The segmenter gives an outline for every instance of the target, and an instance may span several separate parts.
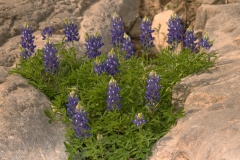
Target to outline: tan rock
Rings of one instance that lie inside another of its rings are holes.
[[[197,0],[198,3],[205,4],[225,4],[226,2],[226,0]]]
[[[154,43],[155,46],[158,51],[161,51],[161,49],[167,47],[168,45],[167,41],[168,25],[167,26],[168,21],[173,13],[175,13],[171,10],[167,10],[157,14],[154,18],[152,24],[152,29],[153,29],[156,31],[152,33],[152,36],[155,38]],[[160,30],[158,30],[159,28],[160,25]]]

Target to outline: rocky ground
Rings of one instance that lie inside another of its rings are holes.
[[[80,56],[85,52],[83,45],[85,32],[92,34],[98,30],[103,37],[105,45],[102,51],[108,52],[110,48],[109,30],[110,18],[115,11],[123,18],[126,31],[131,37],[136,46],[136,50],[139,50],[138,39],[140,20],[146,15],[152,19],[159,13],[164,15],[167,10],[171,10],[177,13],[183,21],[186,28],[191,25],[200,38],[203,33],[208,32],[210,37],[215,39],[214,45],[210,51],[219,53],[216,67],[212,69],[210,73],[205,73],[190,76],[185,78],[173,88],[173,104],[177,107],[184,107],[186,114],[170,132],[156,143],[153,149],[153,156],[149,159],[156,160],[180,160],[227,159],[235,160],[240,159],[239,150],[240,138],[239,129],[240,125],[239,112],[239,68],[239,52],[240,44],[239,13],[240,5],[238,0],[138,0],[134,1],[124,0],[117,1],[107,0],[42,0],[38,1],[26,0],[0,0],[0,159],[4,160],[15,159],[23,159],[50,160],[68,159],[63,143],[64,139],[64,126],[60,123],[48,124],[48,119],[42,111],[50,107],[50,102],[47,97],[31,86],[20,75],[9,75],[8,71],[19,63],[19,51],[20,31],[26,20],[33,27],[37,48],[41,48],[44,44],[40,35],[42,29],[47,26],[53,26],[54,30],[53,42],[61,41],[63,34],[63,19],[68,18],[79,26],[80,42],[75,44]]]

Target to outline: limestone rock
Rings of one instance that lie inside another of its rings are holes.
[[[201,28],[203,33],[208,32],[210,39],[215,39],[213,46],[209,52],[218,52],[219,56],[216,62],[216,66],[210,69],[210,73],[206,72],[192,75],[182,79],[173,89],[173,104],[184,108],[186,116],[178,121],[177,125],[171,129],[171,131],[158,141],[153,148],[153,156],[148,159],[155,160],[163,159],[170,160],[181,158],[185,160],[222,159],[228,159],[235,160],[240,159],[239,145],[240,141],[240,134],[239,130],[240,124],[240,111],[239,107],[240,99],[238,98],[240,94],[240,88],[238,84],[240,80],[239,76],[240,72],[240,62],[238,36],[240,32],[239,24],[240,20],[238,13],[240,8],[240,4],[227,4],[223,5],[202,5],[199,9],[197,15],[197,20],[202,19],[199,17],[205,17],[203,26],[201,21],[196,21],[196,28]]]
[[[151,19],[153,19],[154,16],[159,13],[163,11],[164,9],[164,5],[165,5],[172,0],[141,0],[139,4],[139,8],[141,8],[140,12],[139,13],[141,17],[147,16]]]
[[[21,160],[40,159],[63,160],[67,159],[67,155],[63,144],[64,138],[64,126],[59,122],[55,122],[52,124],[48,124],[48,119],[44,113],[44,109],[49,109],[50,103],[46,96],[41,93],[27,83],[27,81],[18,75],[11,75],[6,78],[6,71],[2,70],[2,66],[0,70],[1,78],[0,91],[0,158],[2,160],[17,159]],[[4,72],[4,76],[2,75]]]
[[[227,3],[226,0],[197,0],[198,3],[205,4],[223,4]]]

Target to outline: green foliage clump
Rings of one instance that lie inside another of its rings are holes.
[[[132,57],[126,60],[119,48],[115,47],[114,50],[117,55],[120,64],[119,71],[114,77],[120,88],[120,95],[122,108],[117,111],[107,111],[107,105],[106,101],[107,97],[108,83],[112,77],[104,73],[98,76],[94,71],[94,59],[88,59],[84,56],[80,58],[76,58],[77,53],[75,48],[66,49],[64,40],[60,43],[54,45],[58,51],[59,67],[58,72],[54,75],[44,71],[43,50],[39,49],[34,55],[25,60],[21,58],[17,67],[11,70],[11,73],[17,73],[28,79],[29,83],[48,96],[52,103],[51,109],[44,112],[50,119],[50,123],[54,120],[61,120],[66,126],[66,140],[65,142],[66,150],[69,154],[69,160],[74,159],[78,160],[89,159],[107,159],[111,160],[120,159],[124,160],[129,159],[144,159],[151,154],[151,149],[155,142],[163,136],[170,130],[171,126],[175,125],[178,119],[184,116],[183,109],[177,113],[173,113],[174,106],[171,105],[172,88],[182,78],[194,73],[202,71],[208,71],[208,68],[213,67],[216,59],[216,54],[208,54],[204,52],[194,54],[188,49],[184,49],[178,54],[176,54],[168,48],[164,49],[153,58],[148,58],[140,57],[138,58]],[[72,121],[67,115],[67,99],[70,91],[74,88],[81,101],[81,104],[87,112],[88,124],[90,128],[88,132],[91,136],[83,139],[76,136]],[[160,84],[162,87],[160,91],[160,102],[155,106],[156,110],[147,110],[145,97],[148,75],[153,69],[161,78]],[[133,122],[137,113],[142,113],[147,122],[137,129]],[[98,57],[100,61],[104,61],[107,54],[103,54]],[[213,60],[209,61],[212,56]]]

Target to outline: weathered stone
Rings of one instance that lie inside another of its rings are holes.
[[[55,122],[52,124],[48,124],[48,119],[44,113],[44,109],[49,109],[50,104],[51,104],[47,97],[28,84],[27,85],[27,80],[18,75],[11,75],[6,78],[5,82],[0,84],[0,152],[0,159],[4,160],[13,159],[25,160],[36,159],[42,159],[63,160],[67,159],[67,155],[65,152],[65,148],[63,144],[64,138],[63,131],[64,133],[64,126],[59,122]]]
[[[12,66],[15,61],[15,56],[13,54],[9,53],[4,53],[6,54],[1,53],[0,56],[0,66],[3,66],[8,67]]]
[[[6,67],[2,66],[0,66],[0,84],[6,81],[6,76],[7,78],[8,74]]]
[[[147,16],[151,19],[153,19],[154,16],[159,13],[163,11],[164,9],[164,5],[165,5],[169,2],[171,1],[169,0],[159,0],[161,1],[157,0],[141,0],[139,4],[139,8],[141,8],[140,12],[139,13],[141,17]]]
[[[202,19],[199,17],[205,17],[204,24],[203,26],[201,21],[196,21],[196,28],[201,28],[203,33],[208,32],[210,39],[214,38],[215,39],[213,47],[210,50],[210,52],[218,52],[219,54],[215,67],[211,68],[209,73],[206,72],[192,75],[182,79],[173,89],[173,104],[179,107],[183,107],[187,117],[180,119],[175,127],[171,129],[171,131],[158,141],[153,148],[153,154],[151,160],[165,159],[170,160],[179,157],[189,160],[193,159],[197,160],[208,159],[240,159],[239,146],[240,133],[239,131],[240,123],[239,113],[240,115],[239,102],[240,88],[237,82],[240,81],[240,64],[239,48],[238,37],[235,36],[240,34],[239,24],[240,20],[238,13],[240,8],[240,4],[227,4],[225,5],[202,5],[199,9],[197,16],[197,20]]]
[[[227,3],[226,0],[197,0],[198,3],[205,4],[223,4]]]

